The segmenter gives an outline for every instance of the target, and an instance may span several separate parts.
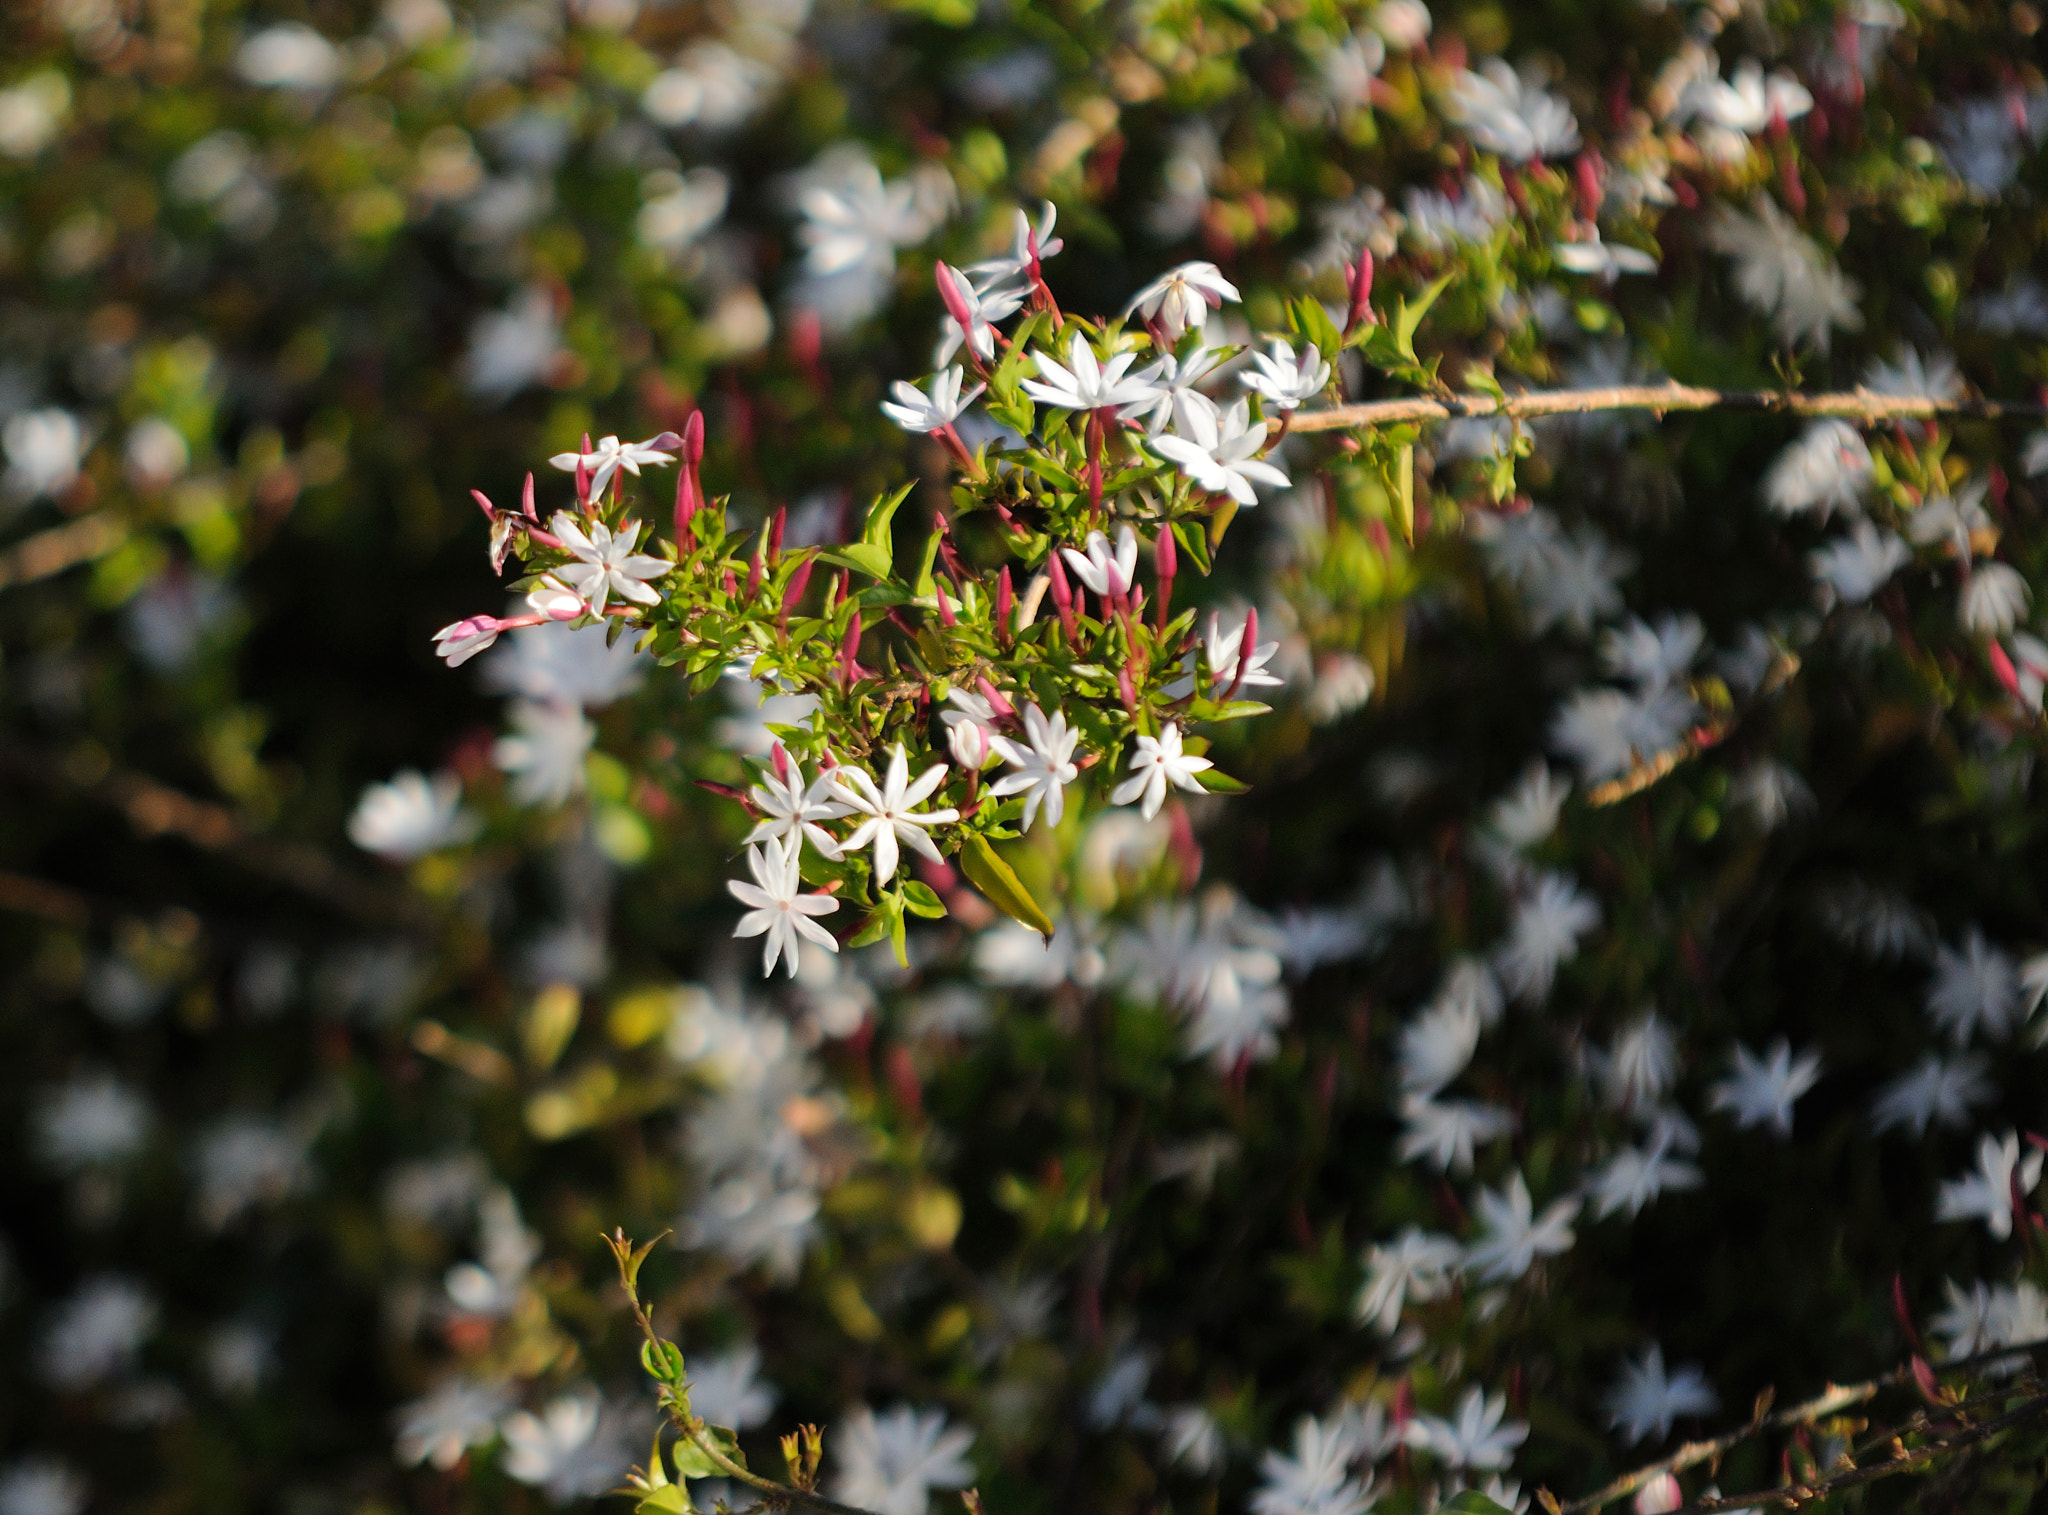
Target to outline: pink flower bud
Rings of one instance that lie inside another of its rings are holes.
[[[973,314],[966,297],[966,278],[943,262],[935,264],[935,280],[939,294],[949,314],[960,327],[964,336],[971,336]]]
[[[1653,1476],[1636,1494],[1633,1505],[1637,1515],[1666,1515],[1681,1508],[1684,1503],[1682,1492],[1676,1478],[1667,1471]]]
[[[471,496],[488,519],[495,520],[497,511],[489,499],[481,490],[473,489],[470,492]]]
[[[952,725],[949,736],[949,748],[957,764],[969,772],[976,772],[985,766],[990,756],[989,734],[975,722],[962,720]]]
[[[995,609],[996,628],[999,638],[1006,640],[1010,636],[1014,594],[1009,567],[1005,564],[998,575]]]
[[[501,623],[492,616],[473,616],[448,625],[435,634],[436,652],[451,668],[456,667],[493,645],[501,628]]]

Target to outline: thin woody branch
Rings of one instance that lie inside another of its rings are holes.
[[[1883,1390],[1912,1381],[1911,1363],[1859,1383],[1829,1386],[1822,1394],[1772,1415],[1760,1415],[1741,1428],[1707,1440],[1688,1442],[1666,1457],[1625,1474],[1591,1494],[1560,1507],[1555,1515],[1586,1515],[1638,1492],[1655,1478],[1719,1458],[1743,1442],[1765,1432],[1805,1426],[1870,1400]],[[2048,1348],[2048,1339],[1987,1351],[1941,1365],[1944,1372],[1973,1368]],[[1744,1495],[1688,1508],[1694,1510],[1733,1509],[1765,1503],[1798,1503],[1784,1498],[1789,1489]],[[1911,1462],[1925,1461],[1918,1455],[1926,1447],[1911,1454]],[[2048,1402],[2045,1398],[2031,1406],[2027,1414]],[[1903,1463],[1892,1471],[1905,1471]],[[1982,1431],[1968,1440],[1981,1439]]]
[[[1498,398],[1483,394],[1438,398],[1414,397],[1292,412],[1290,429],[1297,434],[1423,421],[1499,417],[1515,419],[1638,409],[1658,413],[1728,410],[1812,417],[1839,417],[1873,423],[1890,420],[1945,418],[1992,420],[2048,418],[2048,403],[1989,399],[1950,399],[1882,394],[1866,390],[1812,394],[1765,390],[1722,390],[1668,383],[1664,384],[1530,392]]]

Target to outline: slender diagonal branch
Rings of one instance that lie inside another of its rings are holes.
[[[1484,393],[1444,398],[1412,397],[1293,412],[1289,429],[1294,432],[1317,432],[1421,421],[1495,417],[1518,419],[1624,410],[1643,410],[1659,413],[1728,410],[1815,417],[1842,417],[1866,422],[1947,417],[1987,420],[2048,418],[2048,404],[1992,399],[1948,399],[1880,394],[1865,389],[1828,393],[1755,390],[1739,391],[1666,384],[1529,392],[1498,399]]]
[[[1686,1443],[1665,1458],[1631,1471],[1591,1494],[1563,1506],[1556,1515],[1586,1515],[1633,1494],[1660,1475],[1675,1472],[1715,1459],[1752,1437],[1770,1431],[1808,1425],[1872,1399],[1883,1390],[1911,1381],[1913,1370],[1910,1363],[1867,1380],[1850,1385],[1831,1385],[1818,1396],[1772,1415],[1756,1417],[1746,1426],[1711,1439]],[[2048,1349],[2048,1339],[1988,1351],[1941,1364],[1943,1373],[1964,1370]],[[1728,1509],[1768,1502],[1786,1502],[1768,1493],[1727,1500],[1711,1508]]]

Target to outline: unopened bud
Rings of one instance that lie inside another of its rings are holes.
[[[1014,595],[1009,567],[1005,564],[998,574],[995,608],[995,619],[998,637],[1006,641],[1010,634]]]
[[[956,763],[969,772],[977,772],[986,765],[991,754],[988,733],[975,722],[962,720],[953,725],[949,735],[949,747]]]

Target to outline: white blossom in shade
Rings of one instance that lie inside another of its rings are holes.
[[[2017,965],[2011,955],[1989,943],[1979,928],[1972,926],[1958,948],[1938,947],[1933,977],[1927,989],[1925,1007],[1930,1018],[1948,1033],[1953,1044],[1961,1048],[1977,1030],[1997,1041],[2007,1037],[2021,1016],[2021,992]]]
[[[275,1121],[245,1115],[228,1117],[211,1126],[194,1145],[193,1158],[197,1181],[193,1207],[202,1224],[218,1231],[256,1206],[279,1202],[309,1187],[314,1177],[304,1137]]]
[[[795,205],[802,219],[795,235],[804,249],[805,279],[794,294],[799,302],[817,311],[827,325],[842,329],[867,316],[881,303],[894,277],[898,250],[922,243],[945,218],[952,206],[950,179],[942,171],[916,174],[886,182],[860,145],[844,141],[828,149],[796,181]]]
[[[1024,743],[1002,736],[993,737],[989,746],[1017,771],[1003,776],[990,786],[990,794],[1000,797],[1024,795],[1023,830],[1031,830],[1041,812],[1049,826],[1058,827],[1064,815],[1064,788],[1078,777],[1078,769],[1072,758],[1081,733],[1068,727],[1063,712],[1056,709],[1049,720],[1034,702],[1023,709]]]
[[[426,1462],[443,1471],[453,1470],[470,1448],[486,1445],[499,1437],[499,1419],[510,1407],[502,1388],[457,1375],[446,1380],[427,1394],[404,1405],[397,1412],[396,1456],[404,1466]]]
[[[246,1398],[254,1395],[274,1373],[277,1365],[274,1344],[270,1334],[261,1327],[249,1321],[228,1321],[221,1324],[208,1333],[203,1352],[203,1361],[207,1378],[216,1392],[230,1397]]]
[[[1192,1403],[1166,1407],[1160,1433],[1161,1450],[1167,1464],[1184,1468],[1196,1477],[1210,1477],[1222,1469],[1225,1451],[1222,1432],[1214,1417],[1203,1407]]]
[[[1490,573],[1513,586],[1520,598],[1532,632],[1538,634],[1560,626],[1578,636],[1590,636],[1594,623],[1623,609],[1617,581],[1634,569],[1633,556],[1612,546],[1593,526],[1583,526],[1568,538],[1555,515],[1541,506],[1506,516],[1474,511],[1467,517],[1472,531],[1486,556]]]
[[[2039,711],[2043,705],[2044,693],[2048,693],[2048,643],[2028,633],[2021,632],[2013,635],[2005,645],[2013,664],[2017,691],[2016,697],[2023,709],[2029,712]]]
[[[1769,509],[1789,517],[1812,512],[1824,521],[1836,510],[1858,515],[1874,466],[1867,443],[1860,432],[1838,417],[1813,420],[1799,439],[1788,445],[1774,462],[1763,480],[1762,495]]]
[[[1556,159],[1574,152],[1581,143],[1576,121],[1564,99],[1542,88],[1539,76],[1526,71],[1520,74],[1499,58],[1482,61],[1477,71],[1459,70],[1450,87],[1447,115],[1463,127],[1476,145],[1515,162]]]
[[[1183,356],[1167,350],[1151,363],[1133,373],[1132,378],[1147,387],[1147,398],[1127,404],[1119,412],[1119,420],[1144,418],[1148,435],[1156,436],[1190,405],[1208,400],[1196,386],[1210,378],[1232,353],[1228,348],[1197,345]]]
[[[1733,1048],[1733,1072],[1714,1086],[1710,1094],[1710,1108],[1728,1110],[1739,1129],[1767,1126],[1783,1140],[1792,1136],[1794,1103],[1818,1082],[1822,1065],[1819,1053],[1809,1050],[1793,1058],[1787,1038],[1774,1039],[1766,1056],[1758,1056],[1739,1043]]]
[[[603,626],[576,627],[552,622],[513,629],[507,646],[485,665],[486,683],[495,690],[536,701],[552,701],[596,711],[617,702],[640,687],[654,659],[635,650],[631,637],[612,642]]]
[[[1936,1219],[1940,1222],[1982,1220],[1994,1241],[2006,1241],[2012,1234],[2015,1193],[2023,1200],[2040,1182],[2044,1161],[2044,1152],[2030,1145],[2022,1157],[2020,1137],[2009,1130],[2002,1139],[1986,1133],[1979,1138],[1976,1169],[1941,1185],[1937,1201]]]
[[[2019,982],[2021,993],[2021,1015],[2023,1021],[2031,1019],[2040,1009],[2048,994],[2048,952],[2034,954],[2023,961],[2019,969]]]
[[[692,1411],[709,1424],[737,1431],[754,1429],[765,1423],[779,1397],[774,1387],[760,1378],[761,1353],[756,1346],[745,1345],[717,1354],[692,1353],[688,1360],[688,1382]]]
[[[130,1371],[145,1340],[156,1330],[160,1307],[143,1285],[121,1275],[98,1275],[83,1282],[76,1293],[55,1309],[38,1345],[37,1368],[44,1383],[61,1392],[76,1393],[96,1388]]]
[[[2007,564],[1995,561],[1979,561],[1969,571],[1960,590],[1958,606],[1958,624],[1967,632],[1980,636],[1998,636],[2012,631],[2021,621],[2031,600],[2031,589],[2018,571]]]
[[[0,1471],[0,1515],[82,1515],[90,1496],[90,1484],[66,1464],[48,1457],[30,1456],[13,1461]]]
[[[1123,310],[1126,317],[1136,314],[1143,322],[1157,327],[1169,344],[1176,343],[1186,330],[1203,328],[1212,310],[1241,299],[1239,290],[1225,278],[1214,263],[1195,261],[1176,266],[1141,289]]]
[[[1776,119],[1787,123],[1806,114],[1813,108],[1813,96],[1794,76],[1779,70],[1766,78],[1760,63],[1751,59],[1741,61],[1726,81],[1708,76],[1697,81],[1681,105],[1681,114],[1692,114],[1724,129],[1750,135],[1761,133]]]
[[[16,159],[31,159],[57,138],[71,103],[71,86],[62,72],[51,67],[29,75],[11,87],[0,91],[0,153]]]
[[[1969,324],[1979,331],[2002,337],[2037,337],[2048,335],[2048,288],[2030,276],[2015,273],[2003,289],[1975,295],[1967,302],[1966,309]]]
[[[52,407],[16,413],[0,429],[0,449],[5,451],[8,466],[2,483],[10,494],[23,499],[64,493],[78,477],[86,445],[86,435],[77,417],[60,408]]]
[[[1233,950],[1214,955],[1219,959],[1208,972],[1191,975],[1199,987],[1190,1004],[1185,1043],[1189,1056],[1209,1056],[1218,1068],[1226,1071],[1248,1060],[1254,1062],[1269,1060],[1278,1051],[1278,1031],[1287,1022],[1291,1007],[1286,991],[1273,982],[1280,976],[1277,960],[1265,953],[1256,973],[1245,972],[1245,959],[1260,955]],[[1271,963],[1270,979],[1263,970]]]
[[[1126,524],[1121,528],[1113,551],[1107,538],[1101,531],[1090,531],[1084,541],[1082,551],[1064,547],[1060,549],[1062,558],[1086,589],[1106,598],[1125,595],[1135,583],[1138,544],[1133,528]]]
[[[1235,614],[1226,619],[1222,612],[1211,611],[1199,653],[1190,653],[1186,662],[1187,674],[1166,686],[1166,694],[1175,700],[1195,692],[1197,656],[1207,663],[1211,693],[1219,697],[1235,683],[1242,689],[1284,687],[1285,679],[1270,667],[1282,648],[1279,640],[1258,643],[1239,667],[1247,618]]]
[[[1810,787],[1795,768],[1774,758],[1756,759],[1739,773],[1731,783],[1728,796],[1731,807],[1749,815],[1763,831],[1774,831],[1793,818],[1810,814],[1816,807],[1817,801]]]
[[[1281,469],[1255,456],[1267,445],[1267,425],[1251,420],[1248,401],[1240,398],[1220,413],[1209,406],[1192,406],[1177,414],[1184,435],[1160,434],[1151,438],[1149,445],[1203,490],[1230,495],[1239,505],[1250,507],[1258,504],[1257,485],[1286,489],[1291,482]]]
[[[772,766],[762,775],[762,782],[749,791],[748,798],[762,817],[744,840],[745,844],[769,841],[784,841],[796,835],[806,839],[826,858],[836,860],[843,856],[838,842],[818,823],[839,819],[851,813],[848,806],[832,798],[833,776],[828,769],[806,784],[799,761],[784,756],[782,767]]]
[[[1858,284],[1844,275],[1831,257],[1767,197],[1758,196],[1749,215],[1725,205],[1716,208],[1705,232],[1710,246],[1733,260],[1736,293],[1754,310],[1772,320],[1779,339],[1788,345],[1804,341],[1826,351],[1832,327],[1852,331],[1862,328]]]
[[[1486,1233],[1466,1250],[1464,1268],[1490,1282],[1504,1282],[1523,1276],[1539,1257],[1561,1255],[1574,1245],[1575,1235],[1571,1224],[1581,1209],[1581,1200],[1569,1196],[1553,1201],[1538,1218],[1522,1173],[1515,1171],[1505,1191],[1481,1187],[1473,1201]]]
[[[1425,1233],[1413,1226],[1404,1229],[1391,1243],[1369,1245],[1361,1261],[1366,1277],[1353,1305],[1356,1319],[1373,1325],[1382,1336],[1392,1337],[1398,1329],[1401,1315],[1408,1301],[1427,1303],[1448,1295],[1463,1257],[1463,1249],[1450,1237]]]
[[[1489,808],[1485,822],[1489,832],[1503,844],[1516,851],[1525,851],[1547,840],[1554,833],[1573,785],[1539,759],[1533,759],[1525,768],[1513,787]]]
[[[1951,1280],[1943,1281],[1948,1305],[1930,1319],[1931,1332],[1945,1341],[1947,1358],[1953,1360],[2013,1345],[2032,1343],[2048,1337],[2048,1297],[2031,1281],[1989,1287],[1978,1281],[1966,1292]],[[2006,1376],[2024,1366],[2024,1359],[2016,1357],[2008,1362],[1987,1364],[1982,1371],[1991,1376]]]
[[[1952,354],[1938,350],[1926,355],[1914,347],[1901,345],[1890,360],[1875,361],[1866,368],[1860,386],[1878,394],[1954,401],[1963,397],[1966,386]]]
[[[1316,57],[1316,71],[1322,91],[1339,110],[1348,111],[1369,107],[1372,99],[1372,84],[1386,60],[1386,44],[1376,32],[1355,33]]]
[[[878,1416],[867,1405],[854,1406],[835,1427],[832,1448],[835,1467],[831,1493],[839,1500],[884,1515],[925,1515],[932,1490],[965,1488],[973,1481],[974,1468],[964,1455],[975,1440],[972,1430],[949,1427],[944,1411],[900,1404]]]
[[[934,366],[947,365],[963,345],[985,364],[994,361],[998,324],[1013,315],[1021,308],[1027,289],[978,289],[967,276],[941,262],[935,272],[943,293],[953,295],[967,315],[964,328],[958,316],[950,311],[941,319],[940,338],[934,353]]]
[[[1274,948],[1290,976],[1301,979],[1323,964],[1353,960],[1370,950],[1382,934],[1358,909],[1289,907],[1281,911],[1274,923],[1277,935]]]
[[[1664,614],[1653,624],[1635,616],[1622,626],[1603,632],[1599,644],[1600,659],[1609,675],[1636,685],[1639,692],[1647,693],[1665,688],[1685,678],[1696,663],[1704,643],[1704,626],[1695,614]]]
[[[260,87],[320,91],[330,88],[341,78],[342,56],[333,43],[309,26],[298,22],[283,22],[258,31],[245,40],[235,54],[234,67],[241,79]]]
[[[547,375],[564,353],[562,329],[552,296],[544,289],[531,288],[518,293],[505,310],[484,312],[474,320],[460,369],[465,388],[488,401],[501,402]]]
[[[1137,736],[1129,767],[1130,775],[1113,790],[1110,801],[1117,806],[1140,802],[1141,814],[1148,820],[1157,815],[1163,805],[1169,785],[1190,793],[1204,792],[1196,775],[1214,766],[1209,759],[1183,754],[1181,729],[1175,722],[1163,725],[1158,739],[1145,735]]]
[[[2022,109],[2019,114],[2029,118],[2024,125],[2015,120],[2014,95],[1993,94],[1965,99],[1936,111],[1936,137],[1946,164],[1977,199],[1992,199],[2005,193],[2012,186],[2033,142],[2039,142],[2038,111]]]
[[[1534,874],[1529,890],[1515,901],[1507,939],[1494,950],[1493,966],[1508,994],[1532,1004],[1546,998],[1559,967],[1577,957],[1580,940],[1600,925],[1600,907],[1579,891],[1574,880],[1551,871]]]
[[[1145,1417],[1152,1408],[1144,1398],[1153,1365],[1151,1353],[1140,1348],[1124,1350],[1108,1364],[1090,1393],[1085,1408],[1085,1421],[1092,1429],[1107,1430],[1121,1424],[1134,1423]]]
[[[1675,1419],[1713,1414],[1719,1407],[1718,1398],[1699,1365],[1687,1363],[1667,1372],[1661,1346],[1652,1342],[1638,1360],[1624,1361],[1619,1378],[1604,1399],[1609,1424],[1632,1445],[1648,1439],[1661,1440],[1669,1434]]]
[[[882,411],[900,427],[912,433],[927,434],[937,432],[952,424],[984,390],[985,386],[978,383],[962,393],[963,371],[956,364],[929,377],[926,390],[920,390],[904,381],[896,381],[891,390],[893,399],[881,402]]]
[[[522,1410],[506,1416],[499,1426],[506,1447],[502,1465],[513,1479],[544,1489],[551,1502],[559,1505],[604,1494],[620,1482],[631,1458],[614,1416],[609,1426],[601,1398],[595,1390],[586,1386],[553,1398],[538,1416]]]
[[[1622,274],[1648,275],[1657,272],[1658,259],[1652,254],[1627,244],[1605,241],[1595,229],[1578,240],[1555,244],[1553,253],[1558,265],[1573,273],[1594,278],[1605,284],[1612,284]]]
[[[580,521],[566,512],[556,512],[549,528],[577,560],[554,570],[553,576],[572,588],[596,614],[602,614],[611,594],[641,605],[657,604],[660,596],[646,583],[670,573],[675,565],[666,559],[632,552],[642,528],[641,523],[631,520],[622,521],[615,531],[597,520]]]
[[[479,827],[479,818],[461,809],[461,778],[451,773],[438,773],[430,780],[417,770],[405,770],[386,783],[367,786],[348,822],[347,833],[356,846],[396,862],[409,862],[428,853],[472,838]]]
[[[1117,408],[1134,405],[1149,406],[1157,399],[1149,383],[1128,372],[1138,354],[1134,351],[1120,351],[1100,361],[1083,333],[1077,328],[1069,341],[1065,365],[1046,352],[1034,352],[1031,356],[1040,378],[1021,380],[1021,386],[1033,400],[1057,408],[1080,411]]]
[[[177,480],[187,469],[190,459],[190,448],[181,432],[162,417],[150,416],[135,423],[129,430],[123,446],[124,474],[135,487],[146,491],[160,489]]]
[[[1410,1445],[1455,1469],[1495,1470],[1510,1466],[1515,1449],[1527,1438],[1529,1428],[1525,1422],[1506,1421],[1507,1397],[1499,1391],[1489,1396],[1476,1384],[1467,1388],[1451,1418],[1419,1413],[1409,1424],[1407,1438]]]
[[[1478,1006],[1468,1001],[1449,1000],[1431,1004],[1402,1029],[1397,1053],[1403,1092],[1432,1095],[1459,1076],[1469,1064],[1478,1044],[1481,1027]]]
[[[1973,1054],[1944,1059],[1939,1053],[1929,1053],[1913,1069],[1881,1086],[1872,1106],[1873,1126],[1879,1131],[1908,1128],[1917,1140],[1924,1137],[1930,1126],[1959,1127],[1967,1124],[1971,1108],[1988,1102],[1993,1096],[1986,1060]]]
[[[1382,0],[1369,14],[1368,23],[1395,50],[1408,51],[1419,47],[1430,35],[1433,23],[1431,14],[1424,0]]]
[[[498,738],[493,750],[493,761],[502,770],[513,775],[513,795],[520,803],[559,806],[584,787],[584,760],[594,742],[597,731],[580,709],[553,702],[513,701],[507,717],[516,734]]]
[[[797,977],[800,939],[806,939],[836,954],[838,942],[812,918],[837,912],[840,902],[828,895],[802,893],[799,866],[802,834],[793,832],[784,839],[747,848],[747,862],[754,881],[729,880],[728,889],[748,910],[733,929],[735,938],[763,935],[763,975],[771,976],[779,959],[785,962],[789,978]]]
[[[743,123],[758,110],[779,79],[777,71],[765,61],[745,56],[714,37],[694,43],[679,55],[672,66],[651,78],[641,95],[641,108],[654,123],[670,129],[694,126],[713,132],[727,131]]]
[[[1808,554],[1814,579],[1842,603],[1858,606],[1873,597],[1912,557],[1910,549],[1896,533],[1865,520],[1856,520],[1847,534],[1831,537],[1825,546]]]
[[[33,1149],[39,1161],[58,1173],[70,1173],[124,1162],[142,1150],[151,1129],[151,1109],[143,1096],[124,1082],[106,1073],[86,1073],[40,1093],[33,1103],[32,1126]]]
[[[1401,1162],[1428,1161],[1444,1172],[1470,1173],[1474,1165],[1477,1147],[1506,1137],[1513,1129],[1513,1115],[1493,1104],[1461,1099],[1439,1100],[1426,1095],[1405,1095],[1400,1106],[1404,1127],[1396,1152]]]
[[[1632,1219],[1666,1190],[1687,1190],[1699,1187],[1704,1178],[1697,1166],[1669,1156],[1670,1142],[1668,1138],[1650,1141],[1640,1147],[1623,1147],[1589,1178],[1587,1193],[1594,1202],[1597,1216],[1603,1219],[1625,1210]]]
[[[1250,356],[1251,368],[1239,378],[1244,387],[1265,397],[1275,409],[1285,411],[1295,409],[1320,395],[1329,384],[1331,375],[1330,365],[1313,344],[1305,344],[1298,356],[1285,338],[1271,337],[1266,352],[1253,351]]]
[[[1673,1085],[1677,1071],[1677,1040],[1668,1026],[1652,1011],[1617,1034],[1609,1050],[1596,1061],[1609,1103],[1620,1110],[1643,1109],[1657,1105]]]
[[[865,771],[847,764],[833,769],[832,797],[849,807],[848,813],[865,817],[841,844],[843,851],[855,852],[872,845],[875,882],[884,883],[895,875],[899,859],[899,842],[936,864],[943,861],[926,828],[959,820],[959,812],[952,807],[918,813],[914,808],[925,801],[945,779],[947,764],[933,764],[913,782],[908,777],[906,751],[900,741],[895,747],[883,783],[879,788]]]
[[[2048,428],[2029,435],[2022,452],[2021,465],[2028,477],[2038,478],[2048,474]]]
[[[1304,1415],[1296,1424],[1292,1456],[1269,1449],[1260,1464],[1260,1486],[1249,1502],[1254,1515],[1362,1515],[1375,1501],[1370,1472],[1361,1480],[1351,1472],[1362,1450],[1350,1418],[1341,1414],[1325,1419]]]
[[[1512,209],[1504,194],[1478,175],[1470,175],[1454,195],[1416,187],[1406,190],[1403,200],[1403,236],[1412,246],[1427,252],[1448,252],[1463,244],[1483,244],[1511,217]]]
[[[1934,945],[1932,923],[1904,897],[1853,878],[1825,891],[1817,902],[1821,922],[1842,945],[1881,961],[1931,957]]]
[[[771,1280],[783,1284],[794,1282],[802,1268],[803,1258],[819,1234],[820,1197],[814,1188],[765,1171],[744,1171],[713,1186],[686,1212],[677,1228],[683,1245],[713,1249],[740,1267],[760,1266]]]
[[[977,975],[988,984],[1050,990],[1068,982],[1089,989],[1101,983],[1108,970],[1102,953],[1070,915],[1060,919],[1050,943],[1020,923],[1003,919],[976,937],[972,960]]]
[[[684,174],[665,172],[649,175],[641,187],[645,199],[634,221],[635,238],[643,245],[677,258],[693,247],[723,218],[729,203],[730,182],[725,174],[712,167],[697,167]]]

